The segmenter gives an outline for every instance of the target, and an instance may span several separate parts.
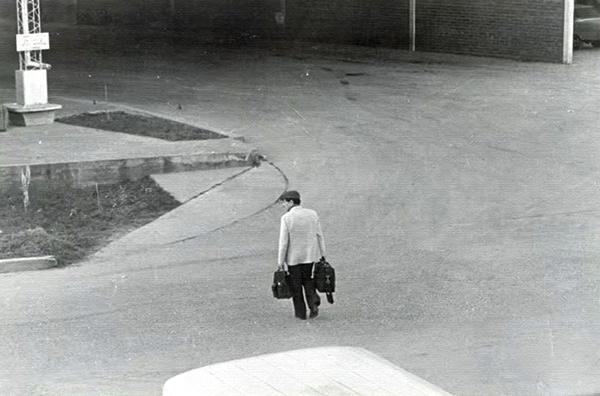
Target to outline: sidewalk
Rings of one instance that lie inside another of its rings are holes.
[[[21,127],[9,126],[8,131],[0,133],[0,183],[4,186],[19,185],[22,166],[30,165],[32,180],[66,180],[77,186],[118,181],[122,176],[137,177],[149,175],[164,189],[183,204],[175,210],[133,232],[99,252],[100,256],[145,250],[152,246],[168,244],[195,237],[203,233],[220,228],[268,208],[287,186],[286,178],[272,165],[266,162],[260,163],[258,151],[236,137],[206,140],[169,142],[158,139],[85,128],[56,122],[50,125]],[[66,112],[85,111],[83,107],[69,106]],[[111,109],[123,109],[112,105]]]
[[[172,142],[122,133],[103,131],[55,122],[49,125],[20,127],[9,126],[8,131],[0,133],[0,183],[5,186],[20,186],[21,167],[30,165],[32,180],[41,179],[66,181],[73,186],[82,186],[98,183],[112,183],[124,178],[137,178],[152,174],[236,166],[249,166],[257,160],[257,150],[234,137],[196,141],[182,141]],[[94,111],[122,110],[117,106],[96,107]],[[80,106],[70,106],[65,112],[73,113],[75,109],[82,111],[90,110]]]
[[[189,182],[196,181],[198,195],[188,200],[184,204],[154,221],[132,232],[96,253],[96,258],[121,257],[193,239],[235,223],[267,209],[274,204],[277,198],[287,187],[285,177],[270,163],[262,163],[259,167],[239,168],[239,172],[215,183],[206,191],[201,187],[202,181],[208,181],[215,172],[223,172],[218,170],[154,176],[161,186],[174,195],[185,193],[186,186],[181,184],[174,185],[173,181],[183,178]]]

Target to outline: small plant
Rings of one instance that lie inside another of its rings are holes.
[[[29,204],[29,186],[31,178],[31,174],[30,167],[28,164],[26,167],[21,169],[21,187],[23,195],[23,203],[25,212],[29,211],[28,210]]]

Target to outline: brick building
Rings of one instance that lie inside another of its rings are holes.
[[[539,61],[570,63],[572,55],[572,30],[573,0],[130,0],[126,1],[104,0],[42,0],[43,18],[59,18],[71,15],[80,24],[144,26],[164,26],[192,31],[212,37],[230,38],[243,37],[279,38],[389,47],[413,50],[500,57]],[[276,21],[276,13],[285,14],[284,24]]]

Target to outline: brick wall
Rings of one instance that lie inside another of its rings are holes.
[[[209,31],[217,36],[225,38],[229,37],[250,36],[271,37],[281,30],[275,20],[275,12],[279,10],[279,0],[176,0],[176,12],[174,16],[175,23],[178,27],[200,31]]]
[[[172,23],[173,27],[211,33],[218,37],[252,36],[315,40],[315,41],[349,43],[365,45],[380,45],[392,47],[408,47],[408,0],[286,0],[286,29],[276,23],[275,13],[281,9],[280,0],[176,0],[176,11],[174,15],[169,15],[169,0],[129,0],[125,2],[116,2],[112,0],[78,0],[78,23],[92,25],[125,24],[134,25],[160,22]],[[46,0],[56,2],[61,0]]]
[[[290,35],[295,38],[315,40],[329,42],[339,42],[363,45],[378,45],[401,48],[408,48],[409,34],[409,4],[408,0],[288,0],[287,7],[288,21],[287,25]]]
[[[208,32],[216,39],[245,36],[272,37],[400,48],[409,48],[409,0],[286,0],[286,29],[275,22],[275,14],[280,8],[280,0],[175,0],[176,10],[174,15],[169,12],[170,0],[78,0],[79,22],[100,23],[165,23],[177,28],[192,29],[199,33]],[[416,0],[416,47],[418,51],[443,52],[557,62],[561,62],[563,55],[563,21],[565,0]],[[53,2],[70,0],[45,0],[46,5]]]
[[[11,20],[16,19],[16,1],[12,0],[0,0],[0,19],[6,19]]]
[[[515,58],[526,60],[537,60],[555,62],[562,62],[564,4],[563,0],[417,0],[416,43],[417,50]]]

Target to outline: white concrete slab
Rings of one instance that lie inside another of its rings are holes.
[[[40,270],[45,269],[56,267],[58,263],[54,256],[48,255],[50,256],[30,257],[18,258],[4,259],[0,260],[0,273],[4,273],[24,271]]]
[[[156,174],[151,176],[164,190],[169,192],[174,198],[183,203],[195,197],[234,176],[247,171],[250,167],[233,167],[229,168],[183,172]]]
[[[0,136],[0,166],[11,166],[79,162],[133,158],[176,157],[182,157],[202,154],[209,156],[219,153],[226,153],[233,160],[237,156],[250,156],[256,149],[240,141],[231,138],[187,141],[167,141],[154,138],[88,128],[55,122],[49,125],[34,125],[25,129],[18,127],[9,128],[7,132],[3,132]]]
[[[406,371],[377,355],[362,348],[350,347],[323,347],[296,350],[285,352],[258,356],[216,364],[189,371],[169,379],[163,386],[163,396],[239,395],[248,396],[301,396],[451,396],[449,393]]]
[[[238,221],[261,211],[273,204],[286,187],[285,180],[279,171],[269,163],[264,163],[260,166],[253,168],[216,186],[207,192],[187,201],[179,207],[169,212],[152,222],[128,234],[102,249],[97,255],[102,256],[118,254],[128,254],[138,251],[143,251],[151,247],[173,243],[197,237]]]

